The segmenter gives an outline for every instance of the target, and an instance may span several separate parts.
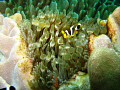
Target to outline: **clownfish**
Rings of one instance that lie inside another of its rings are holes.
[[[10,87],[1,88],[0,90],[15,90],[17,89],[13,86],[8,86]]]
[[[66,31],[62,30],[61,33],[62,33],[64,38],[67,38],[75,36],[77,34],[78,34],[79,31],[82,30],[82,26],[81,23],[79,23],[70,27],[70,30],[64,30]]]

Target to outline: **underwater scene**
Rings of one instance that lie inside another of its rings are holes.
[[[0,0],[0,90],[120,90],[120,0]]]

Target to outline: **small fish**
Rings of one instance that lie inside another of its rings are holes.
[[[62,30],[61,33],[62,33],[64,38],[67,38],[75,36],[77,33],[78,35],[78,33],[82,28],[82,27],[81,23],[79,23],[70,27],[70,30],[64,30],[66,31]]]

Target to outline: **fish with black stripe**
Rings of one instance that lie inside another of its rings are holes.
[[[74,37],[74,36],[78,34],[78,32],[82,30],[82,26],[81,23],[78,23],[78,24],[71,26],[69,30],[64,30],[66,31],[62,30],[61,33],[62,33],[64,38]]]
[[[8,86],[10,87],[1,88],[0,90],[15,90],[17,89],[13,86]]]

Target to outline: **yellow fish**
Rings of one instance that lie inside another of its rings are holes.
[[[70,27],[70,30],[64,30],[66,31],[62,30],[61,33],[62,33],[64,38],[67,38],[75,36],[77,33],[78,35],[78,30],[79,32],[82,28],[82,27],[81,23],[79,23]]]

